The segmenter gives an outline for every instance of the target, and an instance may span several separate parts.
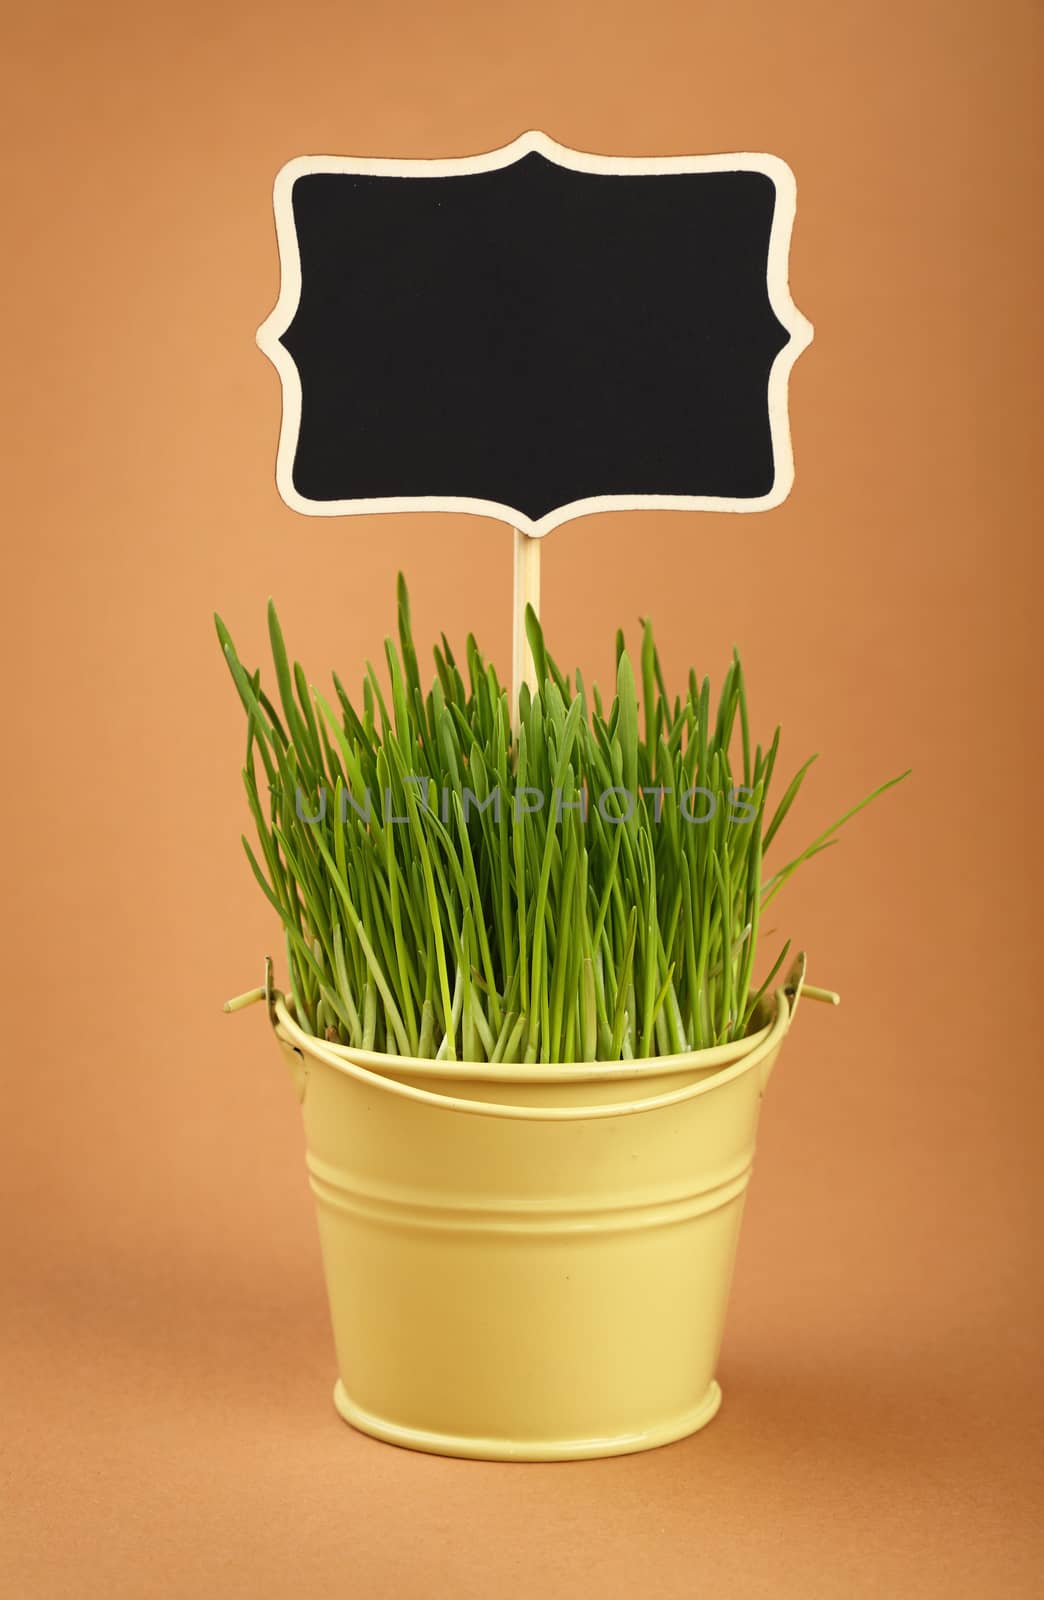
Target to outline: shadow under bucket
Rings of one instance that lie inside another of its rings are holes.
[[[300,1098],[339,1370],[334,1402],[343,1418],[370,1435],[401,1446],[453,1456],[532,1461],[597,1457],[654,1448],[694,1432],[714,1417],[722,1397],[715,1375],[762,1093],[795,1012],[804,972],[799,967],[767,1005],[760,1030],[733,1045],[648,1061],[530,1067],[405,1060],[326,1044],[299,1029],[282,995],[271,994],[270,1015]]]

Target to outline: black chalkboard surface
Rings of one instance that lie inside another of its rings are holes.
[[[537,535],[572,517],[600,510],[660,506],[746,511],[776,506],[789,492],[793,474],[787,414],[788,371],[812,333],[790,298],[786,277],[795,185],[785,162],[765,155],[615,159],[570,151],[541,134],[528,134],[503,150],[457,161],[404,161],[303,157],[289,163],[277,178],[275,203],[283,279],[280,300],[258,339],[280,372],[285,401],[276,480],[287,504],[310,515],[434,508],[478,512]]]

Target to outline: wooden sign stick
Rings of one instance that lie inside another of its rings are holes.
[[[524,682],[533,693],[536,688],[536,667],[525,632],[525,613],[527,605],[531,605],[538,618],[540,613],[540,539],[515,528],[513,532],[514,552],[512,685],[511,690],[512,733],[517,737],[518,729],[518,703],[520,690]]]

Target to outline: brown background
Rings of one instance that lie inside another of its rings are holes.
[[[22,7],[7,24],[3,430],[8,456],[3,635],[8,1018],[5,1026],[3,1564],[11,1596],[553,1596],[1020,1596],[1039,1593],[1031,1511],[1040,1491],[1036,1260],[1041,1066],[1032,1013],[1040,970],[1039,534],[1033,525],[1039,362],[1040,5],[946,0],[600,4],[189,4]],[[394,622],[394,570],[408,571],[421,640],[474,628],[505,667],[509,646],[510,536],[476,517],[303,520],[280,505],[273,486],[279,384],[252,339],[278,288],[269,184],[284,159],[303,152],[438,156],[495,148],[532,125],[579,149],[628,154],[764,149],[784,155],[799,177],[791,288],[817,332],[791,383],[797,486],[786,506],[764,517],[620,514],[568,524],[544,544],[545,621],[557,652],[605,681],[615,625],[652,613],[675,680],[693,663],[718,678],[734,639],[744,650],[759,727],[783,720],[790,763],[823,749],[789,840],[798,844],[876,782],[912,762],[917,772],[789,887],[774,920],[810,951],[811,977],[844,993],[839,1013],[807,1006],[767,1105],[721,1372],[726,1407],[706,1434],[641,1458],[532,1469],[436,1460],[386,1448],[344,1428],[330,1406],[333,1360],[294,1101],[259,1012],[222,1017],[221,999],[256,982],[277,933],[240,854],[242,721],[211,630],[216,605],[250,658],[262,657],[265,597],[277,594],[289,639],[316,677],[334,663],[353,680]]]

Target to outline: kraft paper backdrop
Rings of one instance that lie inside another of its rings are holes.
[[[4,516],[5,970],[2,1569],[17,1600],[105,1596],[616,1597],[1025,1596],[1038,1593],[1041,1047],[1035,1017],[1040,968],[1039,369],[1040,8],[1030,3],[736,3],[207,5],[20,7],[5,27]],[[350,1432],[330,1405],[334,1366],[295,1099],[259,1011],[226,1018],[222,998],[257,982],[278,934],[241,855],[243,721],[211,630],[217,606],[249,659],[263,659],[265,598],[277,595],[288,639],[316,679],[333,665],[354,682],[393,624],[395,568],[409,573],[420,641],[474,628],[505,669],[509,658],[510,534],[468,516],[304,520],[280,505],[273,485],[279,383],[252,340],[278,289],[270,184],[295,153],[464,154],[504,144],[531,126],[581,150],[635,154],[767,149],[788,159],[799,179],[791,289],[817,334],[790,383],[797,485],[784,507],[760,517],[624,514],[573,522],[544,541],[545,618],[553,649],[605,682],[616,624],[654,616],[669,675],[722,672],[734,640],[743,648],[758,729],[783,721],[788,765],[822,751],[787,836],[799,844],[874,784],[911,763],[917,770],[790,884],[769,921],[810,951],[810,979],[843,992],[839,1012],[806,1005],[766,1102],[721,1370],[725,1407],[705,1434],[643,1457],[522,1469],[409,1455]]]

